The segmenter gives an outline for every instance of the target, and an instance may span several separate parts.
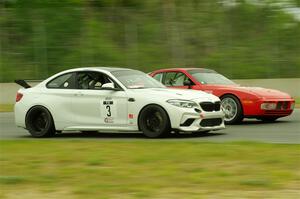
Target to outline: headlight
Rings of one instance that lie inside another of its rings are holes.
[[[276,109],[276,103],[270,102],[266,102],[261,104],[261,109],[264,110],[272,110]]]
[[[167,102],[175,106],[185,108],[191,108],[198,107],[197,103],[196,103],[192,101],[187,100],[171,99],[172,100],[167,100]]]

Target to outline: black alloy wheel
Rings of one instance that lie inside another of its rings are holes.
[[[26,127],[27,129],[33,137],[41,138],[42,137],[50,137],[54,135],[55,134],[55,130],[54,123],[52,117],[50,113],[45,107],[41,106],[35,106],[28,111],[26,118]]]
[[[143,131],[144,135],[150,138],[154,138],[163,137],[169,135],[171,130],[169,117],[165,110],[161,107],[157,105],[149,105],[143,109],[140,114],[139,119],[139,126],[142,131]]]

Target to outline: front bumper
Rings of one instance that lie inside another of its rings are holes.
[[[223,129],[225,128],[224,121],[224,114],[221,110],[208,112],[202,110],[200,113],[198,109],[198,111],[193,108],[179,108],[174,106],[170,104],[167,104],[166,108],[169,115],[170,120],[172,129],[173,129],[186,132],[195,132],[199,131],[218,130]],[[203,123],[204,120],[208,120],[204,122]],[[207,121],[210,120],[212,121]],[[220,121],[215,121],[218,120]]]
[[[181,119],[180,124],[177,129],[181,131],[188,132],[195,132],[208,131],[213,131],[220,130],[225,128],[224,121],[224,113],[221,111],[217,111],[215,112],[211,112],[191,113],[186,113],[182,115]]]
[[[257,116],[264,117],[283,117],[292,114],[293,110],[293,108],[291,108],[292,104],[296,102],[295,101],[294,99],[269,99],[267,100],[260,100],[255,103],[251,104],[243,104],[244,111],[245,117],[251,118],[252,117],[259,117]],[[261,109],[261,104],[263,104],[264,103],[276,103],[276,108],[272,110],[265,110]]]

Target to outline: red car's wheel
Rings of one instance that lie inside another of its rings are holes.
[[[225,119],[224,117],[225,124],[232,124],[241,122],[243,119],[243,111],[242,106],[239,100],[236,96],[232,95],[225,95],[221,97],[221,105],[222,109],[225,114]]]

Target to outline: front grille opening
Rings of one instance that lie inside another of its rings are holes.
[[[184,126],[185,127],[189,126],[196,120],[192,118],[190,118],[188,119],[182,124],[180,124],[180,126]]]
[[[221,103],[219,102],[211,103],[213,102],[201,102],[200,105],[203,110],[207,112],[218,111],[220,111]]]
[[[287,110],[289,106],[289,102],[285,101],[281,101],[283,102],[278,102],[276,108],[276,110]]]
[[[222,124],[222,119],[220,118],[214,118],[210,119],[203,119],[200,123],[201,126],[204,127],[209,127],[218,126]]]
[[[221,106],[221,102],[215,102],[215,109],[213,110],[217,111],[220,111]]]
[[[199,113],[201,112],[201,110],[197,108],[194,109],[194,110]]]

